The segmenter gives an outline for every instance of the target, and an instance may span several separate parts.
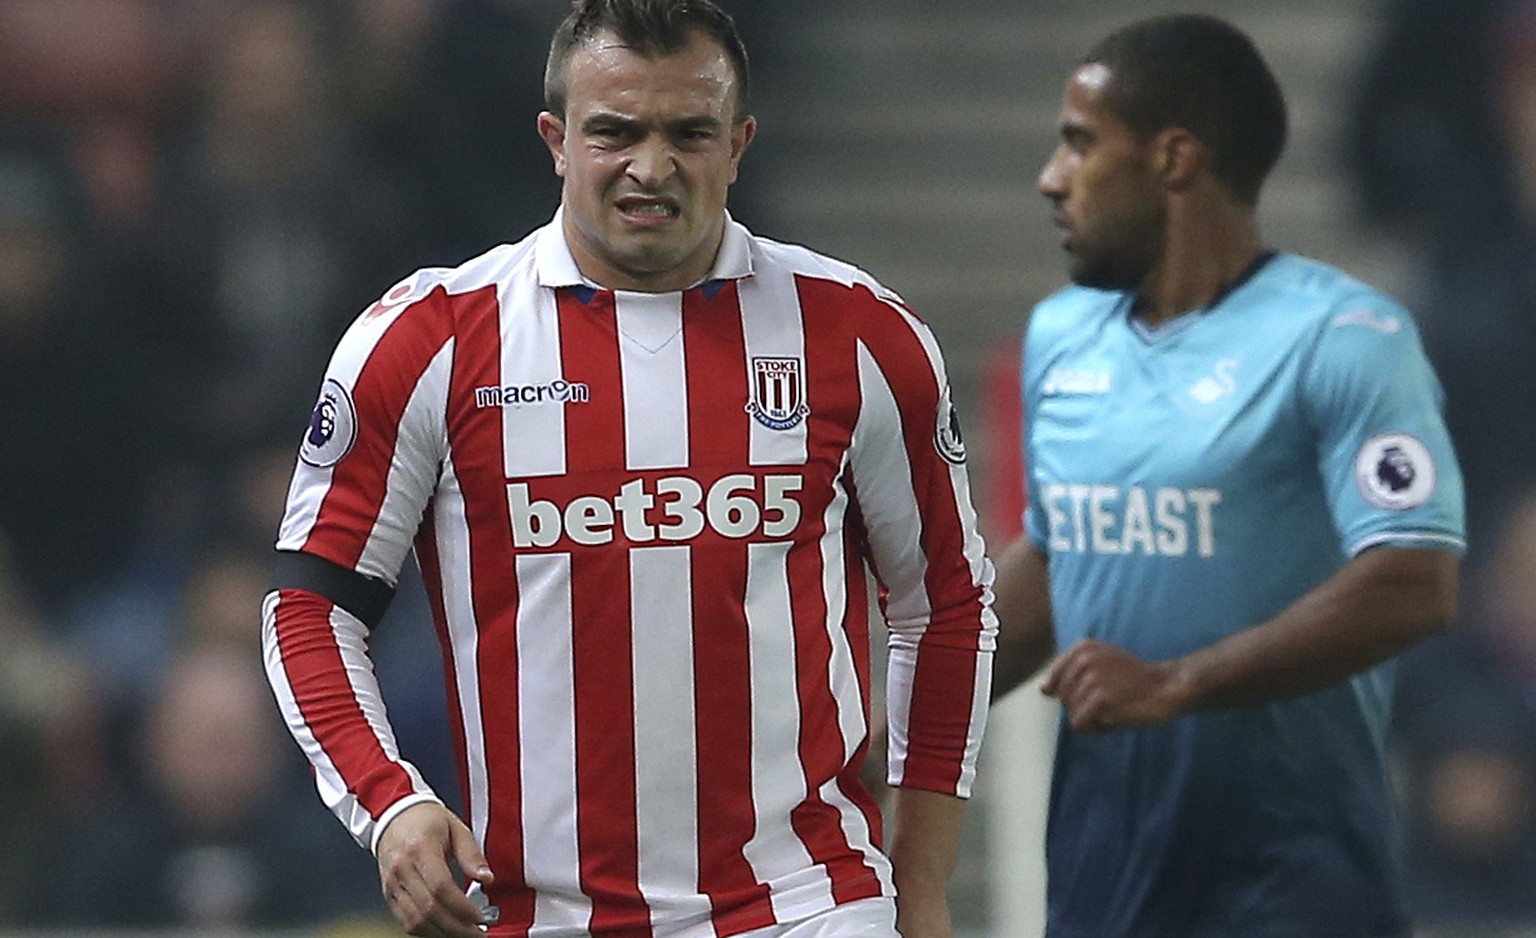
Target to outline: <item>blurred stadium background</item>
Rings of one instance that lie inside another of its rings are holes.
[[[164,934],[391,935],[370,862],[319,803],[259,675],[257,609],[285,483],[324,359],[347,321],[414,267],[455,262],[543,223],[559,194],[534,128],[545,40],[566,7],[562,0],[0,0],[0,667],[0,934],[50,936],[152,929]],[[905,296],[941,337],[967,425],[978,502],[995,543],[1017,531],[1016,354],[1028,308],[1063,280],[1057,239],[1033,180],[1053,145],[1059,89],[1080,52],[1103,33],[1137,15],[1180,9],[1220,13],[1253,33],[1290,94],[1294,138],[1263,200],[1261,218],[1272,245],[1325,258],[1396,294],[1414,309],[1450,395],[1450,416],[1472,489],[1472,540],[1461,623],[1405,659],[1394,748],[1403,798],[1409,891],[1425,937],[1536,935],[1536,272],[1536,3],[1531,0],[946,0],[722,0],[737,15],[754,58],[758,136],[732,200],[733,212],[759,233],[812,246],[864,266]],[[1054,711],[1026,689],[999,707],[952,900],[962,934],[1011,938],[1041,933],[1040,837]],[[374,645],[403,746],[443,792],[453,792],[434,644],[418,587],[405,587]]]

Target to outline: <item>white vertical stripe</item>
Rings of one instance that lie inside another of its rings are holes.
[[[888,677],[886,691],[889,732],[888,752],[893,784],[901,781],[898,770],[905,763],[908,720],[917,650],[931,614],[926,588],[927,558],[921,553],[921,516],[912,491],[911,467],[904,444],[902,416],[885,376],[863,343],[857,347],[862,408],[850,448],[856,451],[854,482],[863,504],[888,506],[882,517],[866,516],[871,551],[884,583],[902,586],[888,594],[885,611],[889,633]],[[898,509],[905,502],[910,508]]]
[[[502,362],[500,378],[503,387],[540,387],[564,380],[557,300],[553,291],[531,290],[535,303],[528,303],[529,293],[525,289],[512,296],[506,295],[521,282],[510,278],[502,282],[499,291]],[[583,404],[546,400],[533,403],[508,404],[500,408],[503,423],[505,471],[508,477],[550,476],[565,472],[565,409]]]
[[[479,844],[484,845],[488,826],[489,800],[485,727],[483,723],[478,661],[479,632],[474,610],[471,578],[470,535],[465,514],[462,491],[451,457],[443,466],[443,480],[434,504],[433,526],[442,585],[444,611],[455,680],[455,704],[464,734],[466,766],[468,774],[468,823]]]
[[[750,401],[755,380],[752,361],[756,357],[797,359],[800,363],[801,377],[809,401],[809,387],[806,369],[802,313],[793,271],[780,265],[766,265],[755,276],[738,282],[745,350],[745,367]],[[804,419],[788,430],[775,430],[750,417],[749,459],[751,465],[801,465],[807,461],[807,423]]]
[[[798,682],[793,628],[787,627],[793,620],[788,583],[788,543],[749,544],[745,610],[748,624],[752,723],[751,743],[753,800],[757,816],[757,830],[742,850],[758,881],[770,884],[775,914],[781,921],[791,918],[794,910],[785,905],[782,893],[795,892],[798,906],[810,889],[819,901],[823,895],[830,901],[830,881],[821,867],[814,865],[803,843],[794,835],[789,812],[806,798],[807,783],[799,755]]]
[[[525,876],[537,891],[534,926],[586,929],[591,913],[590,902],[581,894],[579,849],[575,814],[569,809],[576,803],[574,681],[571,587],[571,561],[568,553],[517,556],[516,571],[520,599],[517,620],[517,658],[525,679],[518,681]]]
[[[291,551],[301,549],[317,521],[320,509],[330,489],[334,467],[318,468],[296,459],[295,468],[286,497],[286,508],[280,525],[276,542],[276,549]]]
[[[957,780],[956,790],[962,796],[969,797],[975,782],[979,752],[990,714],[993,655],[978,656],[972,691],[973,705],[961,772]],[[992,615],[989,607],[987,613]]]
[[[856,345],[862,406],[850,446],[858,454],[854,459],[854,485],[867,512],[870,506],[886,506],[879,516],[865,515],[877,567],[885,583],[904,587],[889,594],[886,613],[893,624],[924,625],[931,614],[926,588],[927,561],[921,550],[922,516],[913,493],[912,471],[905,444],[902,414],[886,377],[863,342]]]
[[[699,893],[698,851],[688,846],[698,843],[697,772],[694,657],[692,627],[690,548],[683,545],[632,549],[630,553],[631,613],[633,628],[634,717],[639,889],[650,905],[655,925],[710,915],[709,899]]]
[[[841,625],[847,614],[848,595],[844,527],[849,498],[846,488],[839,481],[823,515],[824,532],[820,540],[822,587],[827,610],[826,628],[831,649],[828,678],[830,687],[838,708],[838,720],[842,736],[845,761],[850,758],[867,731],[867,721],[863,711],[862,694],[854,653],[849,637]]]
[[[627,468],[634,470],[681,467],[689,463],[687,392],[682,331],[682,293],[644,294],[620,291],[615,294],[616,322],[619,335],[620,359],[625,404],[624,411]]]
[[[384,499],[357,565],[358,572],[393,583],[411,548],[422,506],[429,502],[439,482],[435,474],[441,453],[447,452],[445,417],[455,343],[450,339],[436,354],[419,379],[404,409],[386,482]]]
[[[887,758],[889,783],[894,786],[901,784],[908,750],[907,746],[911,698],[917,658],[915,642],[911,646],[899,645],[893,640],[889,649],[886,700],[888,731]]]

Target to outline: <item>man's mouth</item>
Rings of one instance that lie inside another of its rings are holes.
[[[655,197],[627,196],[616,200],[616,207],[626,219],[639,223],[653,224],[673,220],[680,216],[680,206],[671,199]]]
[[[1064,213],[1056,212],[1052,215],[1052,223],[1061,233],[1061,247],[1069,252],[1072,248],[1073,234],[1073,227],[1069,218]]]

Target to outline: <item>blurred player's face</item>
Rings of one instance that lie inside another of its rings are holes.
[[[1064,230],[1063,247],[1069,257],[1069,277],[1078,284],[1105,289],[1136,289],[1162,258],[1167,217],[1162,188],[1153,170],[1151,147],[1138,139],[1104,102],[1104,93],[1111,76],[1106,67],[1092,63],[1078,69],[1068,83],[1060,112],[1060,142],[1041,172],[1038,182],[1039,191],[1053,203],[1053,221]]]
[[[700,34],[680,53],[645,59],[609,34],[601,33],[574,49],[568,65],[566,114],[541,113],[539,129],[554,157],[555,170],[563,179],[564,230],[577,264],[587,277],[608,288],[664,293],[692,286],[708,274],[722,239],[728,186],[736,179],[739,162],[756,129],[750,116],[737,121],[736,78],[724,47]]]

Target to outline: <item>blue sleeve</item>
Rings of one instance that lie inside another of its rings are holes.
[[[1039,410],[1041,360],[1045,357],[1042,348],[1043,341],[1038,333],[1039,309],[1037,308],[1025,333],[1021,358],[1021,395],[1024,425],[1022,435],[1026,506],[1023,519],[1025,532],[1033,544],[1044,552],[1046,547],[1048,529],[1033,467],[1037,465],[1030,424]]]
[[[1341,304],[1322,323],[1310,358],[1304,363],[1300,386],[1301,403],[1316,434],[1319,471],[1341,545],[1349,557],[1378,544],[1465,550],[1463,482],[1442,414],[1443,393],[1424,352],[1410,315],[1380,294],[1363,294]]]

